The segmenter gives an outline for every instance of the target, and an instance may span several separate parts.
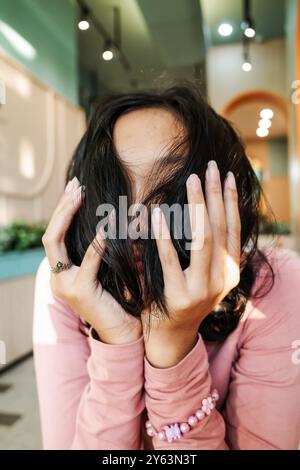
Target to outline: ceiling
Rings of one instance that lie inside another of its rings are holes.
[[[126,91],[133,88],[148,88],[160,83],[166,84],[179,79],[198,79],[200,85],[205,86],[205,53],[209,46],[241,41],[240,24],[242,17],[242,0],[85,0],[85,2],[110,36],[113,32],[113,6],[119,6],[121,13],[122,37],[122,49],[130,66],[130,70],[125,70],[120,60],[116,59],[106,62],[101,58],[105,42],[93,26],[87,31],[78,31],[80,69],[81,73],[81,93],[84,102],[85,95],[100,95],[110,90]],[[266,40],[284,35],[284,8],[285,0],[252,0],[254,17],[259,38]],[[217,32],[218,25],[224,21],[229,21],[234,27],[234,32],[231,38],[221,38]]]
[[[243,16],[243,4],[242,0],[200,0],[202,10],[205,22],[207,26],[207,39],[211,45],[219,45],[237,42],[241,42],[242,38],[241,23]],[[258,41],[268,40],[285,36],[284,35],[285,0],[251,0],[251,15],[255,22],[255,26],[257,34],[256,39]],[[233,27],[233,32],[231,36],[224,38],[218,34],[218,26],[223,22],[229,22]]]
[[[202,19],[198,0],[166,0],[162,2],[158,0],[113,0],[87,0],[86,2],[108,33],[112,34],[113,28],[113,6],[119,6],[121,13],[122,39],[122,49],[130,65],[130,71],[124,70],[121,62],[117,59],[107,62],[103,61],[101,57],[105,42],[93,26],[87,31],[78,31],[80,64],[83,76],[83,81],[89,88],[91,85],[90,80],[92,75],[94,81],[98,81],[98,90],[105,92],[109,90],[127,90],[133,88],[147,88],[152,86],[156,83],[167,82],[174,79],[193,78],[198,77],[201,81],[201,67],[204,62],[205,54],[204,42],[201,25]]]

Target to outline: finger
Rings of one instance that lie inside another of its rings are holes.
[[[78,181],[77,177],[73,177],[73,179],[68,182],[65,188],[65,192],[70,192],[80,186],[79,179]]]
[[[221,184],[219,171],[215,161],[209,161],[206,173],[205,191],[206,193],[206,201],[212,233],[212,252],[211,267],[212,277],[214,281],[220,281],[224,280],[225,270],[226,248],[226,225],[225,210]]]
[[[159,256],[162,268],[165,287],[165,289],[174,291],[175,292],[182,289],[185,283],[184,277],[177,253],[172,241],[165,217],[160,208],[156,207],[153,211],[152,216],[152,221],[153,231],[156,241]]]
[[[80,185],[80,184],[79,180],[75,177],[73,179],[68,182],[65,188],[64,192],[59,201],[52,215],[51,219],[59,212],[61,207],[60,204],[63,198],[65,193],[70,193],[76,190]],[[48,225],[49,227],[49,224]]]
[[[74,190],[65,192],[61,198],[57,207],[50,221],[43,237],[43,241],[47,257],[51,265],[56,263],[59,260],[66,263],[68,259],[67,251],[64,242],[65,235],[75,214],[81,205],[83,197],[81,186],[77,187],[75,186]]]
[[[241,243],[240,239],[241,229],[241,225],[238,202],[238,196],[234,174],[232,172],[228,172],[225,182],[224,187],[224,199],[226,219],[227,233],[227,253],[239,267],[240,261]]]
[[[57,222],[57,215],[60,216],[63,208],[65,207],[66,203],[72,201],[74,206],[77,200],[76,196],[77,190],[80,186],[80,183],[75,176],[71,181],[69,181],[65,188],[65,190],[60,199],[52,215],[47,227],[47,234],[52,236],[57,235],[57,231],[55,225]]]
[[[77,279],[96,281],[105,248],[105,240],[104,236],[101,227],[94,239],[90,244],[84,256],[82,261],[77,275]]]
[[[189,207],[189,215],[192,235],[191,240],[190,265],[187,273],[189,286],[199,291],[200,282],[204,283],[204,277],[207,273],[209,269],[211,253],[211,232],[210,223],[206,206],[200,180],[196,173],[189,176],[187,183],[187,196]]]

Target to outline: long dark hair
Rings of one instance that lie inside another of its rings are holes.
[[[137,109],[155,107],[166,109],[172,112],[184,126],[185,136],[175,143],[153,168],[148,178],[149,185],[143,201],[148,207],[150,203],[187,204],[186,181],[191,172],[198,174],[203,185],[208,160],[216,160],[223,185],[228,170],[235,174],[238,191],[241,222],[242,269],[239,285],[230,292],[216,310],[211,312],[202,323],[199,331],[207,341],[223,341],[236,327],[250,296],[266,294],[273,284],[274,274],[264,253],[258,249],[259,213],[262,191],[255,173],[246,155],[244,146],[237,133],[229,122],[214,111],[193,85],[187,84],[160,90],[119,94],[107,97],[98,104],[89,122],[88,127],[75,152],[68,171],[67,180],[75,176],[86,186],[84,203],[76,215],[66,236],[67,250],[72,261],[79,265],[89,244],[94,238],[98,221],[96,210],[99,204],[108,203],[114,206],[117,216],[119,196],[127,196],[132,203],[131,182],[129,172],[117,154],[113,140],[113,130],[115,122],[121,115]],[[130,315],[139,316],[143,308],[156,305],[162,313],[166,313],[163,291],[163,277],[155,240],[148,238],[139,241],[144,269],[143,277],[137,272],[134,261],[132,239],[108,239],[99,274],[99,280]],[[268,267],[270,283],[264,283],[264,292],[252,290],[257,273],[263,264]],[[183,270],[189,265],[189,251],[185,249],[185,239],[173,239]],[[174,227],[170,226],[172,236]]]

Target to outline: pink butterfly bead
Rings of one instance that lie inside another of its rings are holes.
[[[206,415],[210,415],[211,412],[214,407],[214,404],[211,397],[209,397],[207,398],[202,400],[202,409],[205,413]]]
[[[174,440],[180,439],[182,436],[182,432],[181,434],[180,428],[178,423],[176,423],[168,426],[164,426],[163,430],[165,431],[166,438],[168,442],[172,442]]]

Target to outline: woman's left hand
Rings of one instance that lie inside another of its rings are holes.
[[[162,211],[158,208],[153,211],[152,222],[163,273],[164,283],[164,293],[168,316],[164,315],[159,317],[144,312],[142,318],[145,340],[145,347],[147,359],[154,367],[165,368],[175,365],[188,354],[197,341],[199,327],[202,321],[239,282],[240,276],[240,234],[241,226],[238,205],[238,198],[234,175],[229,173],[225,181],[223,195],[219,172],[215,161],[211,161],[207,167],[205,187],[206,203],[205,202],[199,177],[194,174],[187,179],[187,193],[192,234],[190,258],[190,266],[183,272],[176,250],[172,242],[167,224]],[[200,225],[197,219],[197,205],[202,205],[203,210],[203,220]],[[147,327],[150,318],[151,321],[149,331]]]

